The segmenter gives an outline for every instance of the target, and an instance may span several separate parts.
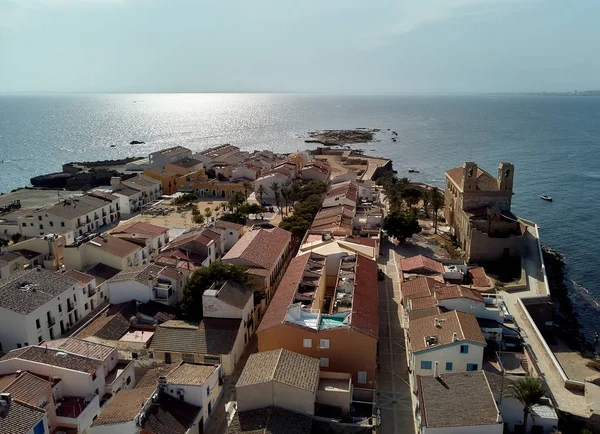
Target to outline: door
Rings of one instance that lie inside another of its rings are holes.
[[[167,364],[171,364],[171,354],[169,353],[165,353],[165,363]]]

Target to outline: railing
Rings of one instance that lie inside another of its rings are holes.
[[[91,297],[96,294],[96,288],[93,288],[88,291],[88,297]]]

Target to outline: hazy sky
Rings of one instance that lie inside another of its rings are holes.
[[[526,91],[600,89],[600,0],[594,0],[318,0],[189,0],[0,0],[0,92],[30,91],[83,92],[265,92],[400,93]]]

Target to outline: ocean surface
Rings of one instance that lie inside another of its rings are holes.
[[[515,194],[512,209],[518,216],[538,222],[543,243],[557,249],[566,256],[568,276],[575,300],[580,306],[579,311],[588,333],[600,329],[600,310],[594,299],[600,299],[600,280],[597,269],[600,265],[600,103],[600,97],[507,96],[417,96],[376,97],[249,94],[96,94],[80,95],[0,96],[0,186],[0,192],[29,184],[31,176],[61,170],[61,163],[145,155],[154,150],[179,144],[197,151],[216,144],[231,143],[245,150],[268,149],[277,152],[291,152],[312,146],[304,143],[308,131],[364,127],[381,129],[376,142],[357,146],[367,153],[392,158],[399,176],[443,186],[444,171],[468,161],[474,161],[495,176],[500,160],[515,163]],[[547,194],[555,198],[553,203],[542,201],[539,194]],[[145,145],[128,145],[131,140],[145,141]],[[408,174],[408,168],[419,168],[420,174]],[[391,130],[398,133],[397,143],[392,142]]]

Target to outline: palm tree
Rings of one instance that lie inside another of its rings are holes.
[[[249,188],[250,190],[252,189],[252,185],[251,183],[247,181],[243,181],[242,184],[242,185],[244,188],[244,192],[245,198],[248,198],[248,192]]]
[[[280,214],[283,215],[282,212],[280,205],[280,199],[279,186],[278,182],[274,182],[270,185],[270,189],[274,192],[276,205],[279,209]]]
[[[294,193],[291,193],[291,189],[288,187],[281,189],[281,195],[283,199],[285,208],[286,215],[288,215],[289,209],[288,201],[290,198],[290,194],[292,194]]]
[[[263,196],[266,192],[264,187],[262,184],[258,186],[257,192],[259,196],[260,203],[262,206],[263,200]]]
[[[438,221],[438,211],[443,207],[444,203],[444,197],[440,191],[437,187],[433,187],[433,189],[429,191],[428,197],[426,199],[431,209],[433,215],[434,233],[438,234],[437,233]]]
[[[204,216],[209,220],[212,215],[212,211],[210,207],[206,207],[205,209]]]
[[[523,406],[523,432],[527,432],[527,424],[529,416],[534,405],[540,403],[542,397],[544,397],[546,390],[542,382],[539,378],[530,377],[526,377],[517,381],[510,386],[510,396],[520,401]]]

